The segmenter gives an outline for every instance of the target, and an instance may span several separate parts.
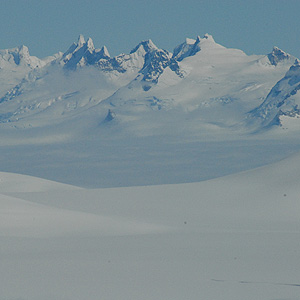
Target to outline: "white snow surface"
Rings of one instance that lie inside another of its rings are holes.
[[[250,171],[198,183],[90,190],[67,187],[48,182],[47,188],[40,188],[41,179],[26,177],[28,188],[17,191],[8,189],[0,195],[0,266],[0,276],[1,282],[0,299],[25,299],[29,300],[48,299],[108,299],[217,299],[224,300],[241,299],[250,300],[299,299],[300,281],[299,239],[300,229],[299,215],[300,207],[299,201],[300,153],[276,163]],[[16,185],[24,180],[23,176],[1,173],[1,179]]]
[[[82,36],[65,52],[43,59],[32,57],[25,46],[0,51],[0,248],[0,300],[79,300],[83,299],[124,300],[206,299],[223,300],[299,300],[300,288],[299,229],[300,162],[299,99],[299,60],[275,47],[269,55],[247,55],[241,50],[227,48],[216,43],[207,33],[203,38],[187,39],[171,53],[158,47],[150,40],[141,41],[130,53],[111,57],[106,47],[95,48],[93,41]]]
[[[0,172],[0,187],[1,193],[20,192],[45,192],[55,190],[59,190],[80,189],[73,186],[39,178],[26,175],[4,172]]]

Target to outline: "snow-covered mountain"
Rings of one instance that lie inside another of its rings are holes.
[[[12,49],[0,50],[0,95],[2,95],[8,90],[12,88],[22,80],[28,73],[37,68],[42,68],[53,60],[59,58],[63,53],[59,53],[49,57],[42,59],[30,55],[27,47],[23,45]]]
[[[121,54],[111,58],[106,47],[96,49],[91,38],[86,40],[81,34],[78,41],[72,44],[67,51],[43,60],[30,56],[26,47],[2,51],[2,74],[9,72],[19,74],[15,78],[5,75],[1,90],[3,96],[0,100],[1,122],[23,127],[36,127],[70,121],[75,116],[78,123],[81,116],[82,123],[99,124],[105,120],[116,120],[114,125],[135,134],[157,134],[157,127],[166,130],[168,126],[182,128],[191,132],[196,132],[203,127],[209,130],[245,129],[244,122],[248,114],[261,105],[274,85],[279,81],[294,63],[296,58],[275,47],[270,54],[249,56],[240,50],[230,49],[216,43],[211,35],[206,34],[203,38],[189,39],[175,48],[173,53],[159,48],[150,40],[142,41],[128,54]],[[161,118],[157,116],[159,111],[165,115]],[[98,115],[98,121],[89,114]],[[147,128],[145,132],[141,132],[140,128]],[[187,127],[186,119],[190,120]]]
[[[288,123],[292,119],[298,119],[300,114],[300,101],[300,97],[298,92],[300,88],[300,63],[297,59],[294,65],[290,67],[290,68],[283,78],[277,82],[268,95],[263,103],[257,108],[253,110],[250,114],[251,119],[261,123],[262,126],[283,125],[285,126],[287,121]]]
[[[211,35],[187,39],[171,52],[159,48],[150,40],[141,41],[129,53],[111,57],[106,47],[96,48],[90,38],[86,40],[83,35],[64,52],[43,60],[24,55],[15,60],[7,54],[0,73],[3,77],[0,102],[0,162],[3,171],[23,173],[73,184],[96,187],[122,186],[188,182],[212,178],[255,167],[278,160],[299,149],[297,142],[297,98],[298,66],[294,57],[275,47],[268,55],[247,55],[241,50],[227,48],[217,43]],[[264,128],[269,124],[274,124],[266,134]],[[279,112],[280,125],[275,120]],[[3,54],[13,50],[3,50]]]
[[[171,64],[171,59],[172,55],[167,51],[157,48],[151,40],[142,41],[128,54],[122,54],[111,58],[106,47],[104,46],[100,49],[95,49],[92,39],[90,37],[86,42],[82,35],[80,35],[77,43],[74,43],[63,55],[59,62],[65,68],[74,70],[86,66],[94,66],[103,72],[110,72],[122,74],[123,73],[133,73],[137,76],[136,72],[139,72],[144,75],[144,81],[150,81],[157,82],[157,79],[167,65]],[[176,63],[172,62],[174,64],[173,68],[176,69]]]

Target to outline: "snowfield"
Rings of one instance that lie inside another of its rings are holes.
[[[239,299],[252,300],[299,299],[300,204],[299,200],[300,154],[296,154],[282,161],[250,171],[198,183],[89,190],[43,181],[36,178],[1,173],[1,180],[9,182],[10,186],[1,194],[0,219],[0,272],[1,284],[0,299],[94,299],[215,299],[226,300]],[[21,182],[24,186],[18,190],[13,189]]]
[[[158,48],[151,40],[141,41],[130,53],[110,57],[107,47],[96,49],[90,37],[86,42],[83,35],[65,52],[43,59],[31,56],[25,46],[0,51],[0,296],[0,300],[226,300],[299,300],[300,290],[300,141],[299,119],[300,61],[276,47],[267,55],[247,55],[241,50],[227,48],[216,43],[207,33],[203,38],[187,39],[171,52]]]

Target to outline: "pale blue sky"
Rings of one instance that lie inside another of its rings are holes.
[[[198,35],[202,36],[206,33],[212,34],[217,42],[227,47],[238,48],[249,54],[265,54],[270,52],[275,45],[300,58],[300,0],[208,0],[154,0],[150,1],[140,0],[112,0],[108,1],[100,0],[0,0],[0,49],[10,48],[23,44],[28,46],[31,54],[42,57],[66,50],[77,38],[80,33],[92,38],[96,47],[100,48],[105,44],[112,55],[116,55],[122,52],[128,53],[137,44],[142,40],[151,38],[158,47],[172,51],[174,47],[184,41],[185,37],[194,38]]]

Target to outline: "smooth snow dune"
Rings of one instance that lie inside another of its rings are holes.
[[[144,223],[139,223],[129,220],[114,217],[97,215],[90,213],[85,213],[55,208],[7,196],[0,195],[0,237],[28,237],[43,238],[67,236],[80,236],[85,235],[99,236],[132,235],[158,232],[164,229],[161,227]]]
[[[277,231],[293,229],[297,230],[298,218],[300,214],[300,153],[273,164],[248,171],[197,183],[118,188],[95,189],[91,190],[83,189],[72,191],[59,191],[35,193],[7,193],[10,195],[18,197],[34,202],[60,208],[96,214],[105,214],[131,218],[164,224],[179,229],[185,221],[189,224],[189,228],[197,231],[210,230],[273,230]]]
[[[11,230],[10,234],[0,236],[0,299],[53,300],[110,299],[127,300],[183,300],[213,299],[218,300],[299,300],[300,290],[300,200],[300,153],[274,164],[250,171],[198,183],[89,190],[82,189],[54,191],[7,193],[20,199],[1,196],[0,232]],[[13,225],[22,231],[38,229],[39,235],[13,235]],[[116,227],[112,230],[107,229],[103,234],[103,228],[110,228],[114,223]],[[152,224],[144,230],[143,224]],[[64,234],[57,234],[61,229]],[[9,219],[9,213],[14,217]]]
[[[59,190],[78,190],[79,188],[75,186],[60,183],[31,176],[12,173],[4,172],[0,172],[0,193],[19,192],[39,192],[43,191],[44,192],[52,190],[58,191]]]

